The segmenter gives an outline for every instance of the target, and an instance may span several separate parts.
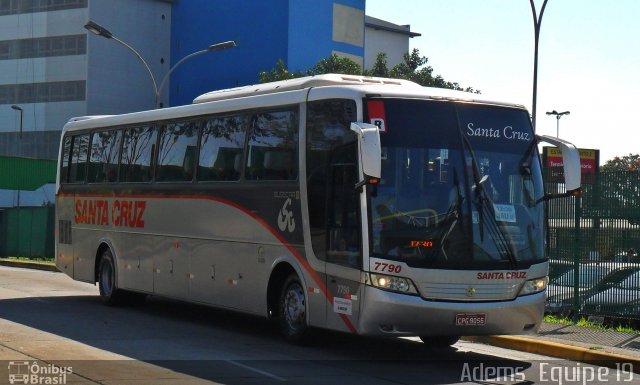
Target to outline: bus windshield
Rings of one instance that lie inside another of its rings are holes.
[[[413,267],[452,269],[521,269],[544,260],[543,204],[538,201],[543,195],[542,179],[536,143],[527,112],[522,109],[461,103],[400,99],[378,99],[373,102],[383,106],[385,126],[381,131],[382,155],[382,174],[379,184],[368,187],[373,257],[404,262]]]

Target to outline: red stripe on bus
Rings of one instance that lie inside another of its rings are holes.
[[[264,219],[248,209],[232,201],[222,198],[210,196],[188,195],[173,195],[169,196],[148,194],[149,195],[125,194],[70,194],[58,193],[56,197],[77,197],[100,198],[125,198],[148,199],[195,199],[208,200],[229,205],[243,212],[251,217],[259,223],[278,239],[282,245],[286,247],[295,258],[311,276],[332,306],[334,302],[334,297],[328,290],[325,284],[317,273],[292,245],[277,231],[264,220]],[[338,314],[350,331],[355,334],[357,330],[349,318],[344,314]]]

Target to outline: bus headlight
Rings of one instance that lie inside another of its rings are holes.
[[[548,277],[542,277],[544,278],[539,278],[526,281],[520,291],[519,296],[534,294],[545,290],[548,284]]]
[[[375,274],[371,273],[370,276],[370,284],[375,287],[382,289],[401,293],[406,294],[417,294],[415,287],[410,279],[401,277],[384,275],[382,274]]]

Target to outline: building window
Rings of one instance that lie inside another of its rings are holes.
[[[80,35],[60,36],[40,38],[26,39],[8,40],[0,41],[0,60],[11,60],[32,58],[62,56],[81,55],[86,54],[86,48],[87,42],[86,34]]]
[[[76,101],[81,101],[85,100],[86,94],[86,81],[67,81],[65,82],[30,83],[22,84],[14,84],[0,85],[0,104],[42,103],[51,102]]]
[[[88,0],[0,0],[0,16],[7,15],[18,14],[53,11],[70,9],[87,8]]]

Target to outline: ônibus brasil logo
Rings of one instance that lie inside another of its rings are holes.
[[[67,383],[67,376],[73,373],[72,367],[63,367],[51,364],[41,364],[35,361],[10,361],[8,365],[9,381],[10,384],[26,384],[30,385],[35,384],[44,384],[59,385]]]

